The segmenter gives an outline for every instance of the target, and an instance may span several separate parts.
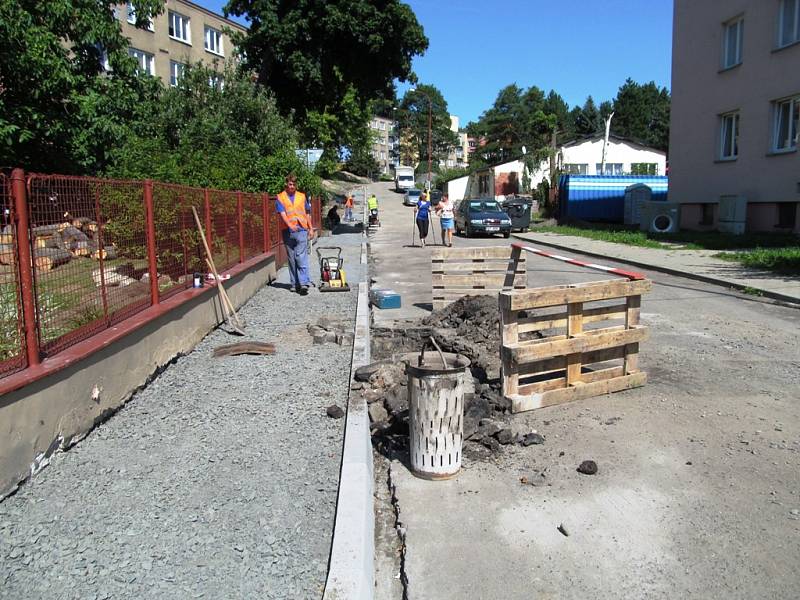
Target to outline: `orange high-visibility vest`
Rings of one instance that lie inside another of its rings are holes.
[[[345,205],[346,207],[351,208],[353,207],[353,200],[352,196],[348,196],[346,200]]]
[[[301,227],[307,230],[311,230],[310,220],[306,212],[306,197],[304,193],[295,191],[294,202],[291,201],[287,193],[284,191],[278,194],[277,199],[280,202],[284,209],[283,217],[281,225],[281,229],[285,229]]]

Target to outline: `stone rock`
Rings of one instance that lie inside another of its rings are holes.
[[[365,382],[369,381],[372,375],[383,365],[388,363],[388,361],[379,361],[357,368],[354,374],[355,380],[361,382]]]
[[[497,439],[490,437],[485,437],[479,441],[481,444],[493,452],[497,452],[501,450],[501,446]]]
[[[351,346],[354,341],[354,335],[351,333],[343,333],[337,336],[337,344],[345,346]]]
[[[570,535],[568,530],[565,525],[562,522],[557,528],[560,533],[566,537]]]
[[[500,431],[496,436],[496,438],[500,444],[505,445],[511,444],[514,440],[514,436],[512,430],[509,428],[505,428]]]
[[[308,324],[307,326],[307,330],[309,334],[313,337],[317,335],[325,332],[325,329],[317,325],[312,324]]]
[[[394,417],[409,409],[408,398],[408,393],[407,389],[401,386],[388,389],[384,398],[384,403],[385,407]]]
[[[580,473],[588,475],[593,475],[598,472],[598,468],[596,462],[592,460],[585,460],[578,466],[577,471]]]
[[[489,403],[485,398],[467,395],[466,394],[464,399],[465,407],[463,431],[465,438],[468,438],[477,432],[480,420],[490,416],[491,410]]]
[[[495,436],[503,429],[502,424],[492,419],[485,418],[480,420],[479,425],[479,431],[483,433],[486,436]]]
[[[386,364],[380,366],[371,376],[369,379],[370,384],[375,387],[389,388],[400,384],[402,381],[407,380],[403,364]]]
[[[376,423],[382,423],[388,420],[389,415],[381,402],[375,402],[369,405],[368,410],[371,422]]]
[[[326,408],[326,412],[328,417],[336,419],[342,418],[345,414],[342,408],[337,405],[332,405]]]
[[[543,436],[537,433],[528,433],[522,437],[521,445],[526,447],[532,445],[536,445],[543,444],[545,440]]]
[[[383,399],[384,395],[382,393],[372,389],[365,389],[362,393],[362,395],[367,402],[368,403],[373,403]]]

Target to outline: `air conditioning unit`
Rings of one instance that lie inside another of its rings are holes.
[[[732,195],[721,195],[718,207],[719,213],[718,226],[719,232],[738,234],[742,234],[746,231],[747,201],[744,196]]]
[[[657,201],[646,201],[641,203],[640,220],[640,229],[651,232],[660,233],[668,233],[680,231],[680,208],[679,204],[675,202]]]

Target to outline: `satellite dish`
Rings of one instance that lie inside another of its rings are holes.
[[[524,146],[522,146],[521,150],[523,155],[526,155],[527,151],[526,147]]]

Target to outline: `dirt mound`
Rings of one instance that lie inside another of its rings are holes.
[[[437,329],[441,328],[452,329],[456,335],[469,341],[483,345],[490,345],[494,348],[499,347],[499,311],[497,298],[493,296],[465,296],[455,302],[432,313],[422,321],[423,324]]]

